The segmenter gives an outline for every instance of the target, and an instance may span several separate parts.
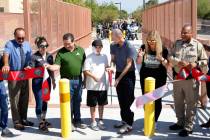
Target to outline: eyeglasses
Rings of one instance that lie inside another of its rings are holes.
[[[23,37],[17,37],[17,40],[22,41],[26,38]]]
[[[148,43],[156,43],[156,40],[147,40]]]
[[[103,46],[93,46],[96,48],[103,48]]]
[[[49,46],[47,45],[39,45],[38,48],[47,48]]]

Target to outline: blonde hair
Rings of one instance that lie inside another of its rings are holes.
[[[150,50],[150,48],[147,41],[150,40],[155,40],[156,42],[156,55],[157,57],[162,55],[162,51],[163,47],[162,49],[162,43],[160,35],[157,31],[154,30],[154,31],[149,32],[146,38],[145,46],[145,50],[146,54],[148,54]]]

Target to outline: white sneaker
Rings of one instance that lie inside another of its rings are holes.
[[[92,130],[97,131],[99,131],[99,129],[96,122],[92,122],[90,126]]]
[[[107,129],[106,128],[102,120],[99,120],[98,125],[99,129],[103,130]]]
[[[6,128],[2,130],[1,136],[4,137],[14,137],[14,134],[7,128]]]
[[[120,134],[126,134],[132,131],[132,126],[131,126],[127,124],[126,124],[120,128],[118,132]]]
[[[114,125],[114,128],[119,128],[123,127],[126,123],[122,121],[118,122],[118,123]]]

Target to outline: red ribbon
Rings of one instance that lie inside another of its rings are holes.
[[[44,101],[46,102],[50,100],[50,96],[51,90],[49,85],[48,80],[50,77],[48,72],[45,68],[44,73],[42,87],[42,97],[43,101]],[[51,82],[51,79],[50,80]]]
[[[199,70],[195,68],[194,67],[191,71],[185,67],[183,67],[183,69],[182,67],[177,75],[177,79],[180,80],[186,80],[186,79],[191,73],[192,78],[193,78],[198,81],[210,81],[210,77],[209,75],[205,75],[204,73]]]
[[[112,86],[112,72],[110,70],[108,73],[109,81],[109,85]]]
[[[21,71],[11,71],[7,74],[3,74],[1,70],[0,73],[0,80],[6,80],[13,81],[26,80],[32,78],[42,78],[44,74],[44,69],[43,67],[39,67],[37,68],[33,68]]]
[[[48,75],[49,78],[48,72],[47,74],[47,70],[46,70],[42,67],[36,67],[38,68],[33,68],[21,71],[11,71],[7,74],[3,74],[1,70],[0,73],[0,80],[18,81],[23,80],[27,80],[31,78],[42,78],[45,76],[43,75]],[[43,101],[49,101],[50,97],[50,91],[52,90],[50,90],[48,81],[45,79],[43,79],[42,88],[42,97]]]

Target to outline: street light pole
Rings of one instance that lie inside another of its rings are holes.
[[[116,3],[114,4],[119,4],[120,8],[120,20],[121,18],[121,2]]]
[[[146,8],[145,4],[145,0],[143,0],[143,7],[144,11]]]

